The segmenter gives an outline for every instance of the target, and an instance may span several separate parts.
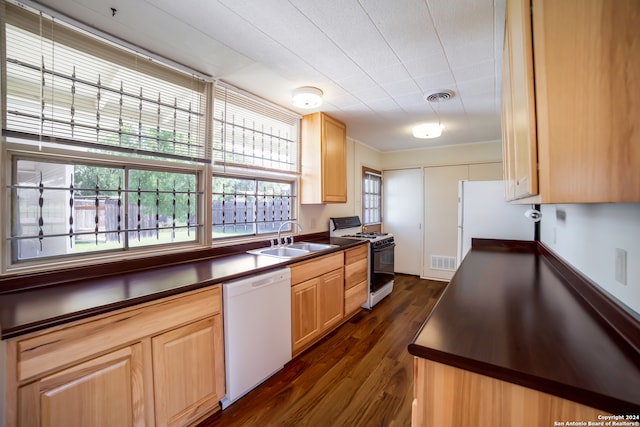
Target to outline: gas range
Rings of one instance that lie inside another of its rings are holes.
[[[369,240],[372,247],[375,248],[381,247],[386,245],[393,244],[394,240],[393,236],[389,233],[373,232],[360,232],[353,234],[342,234],[338,237],[351,238],[363,240]]]
[[[373,232],[362,232],[362,225],[358,216],[330,218],[329,225],[330,237],[337,237],[369,241],[369,270],[368,275],[369,289],[367,301],[361,306],[370,310],[376,304],[391,293],[393,289],[394,279],[394,250],[395,244],[393,235],[389,233]]]
[[[376,247],[387,245],[393,243],[394,241],[393,235],[389,233],[377,232],[368,232],[362,231],[362,225],[358,216],[330,218],[329,223],[330,237],[336,237],[351,238],[363,240],[370,240],[372,247]]]

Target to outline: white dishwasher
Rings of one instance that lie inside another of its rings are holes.
[[[239,280],[223,283],[223,310],[226,384],[226,395],[220,402],[224,409],[282,368],[292,357],[291,336],[291,299],[290,270],[286,268]]]

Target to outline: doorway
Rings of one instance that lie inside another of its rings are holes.
[[[395,254],[395,272],[420,276],[421,268],[423,237],[423,175],[421,167],[413,169],[406,169],[383,171],[383,230],[393,234],[396,243]]]

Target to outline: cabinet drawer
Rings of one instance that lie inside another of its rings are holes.
[[[368,258],[368,244],[364,244],[352,249],[345,251],[345,266]]]
[[[345,289],[349,289],[363,281],[367,281],[368,264],[367,260],[369,259],[365,258],[351,264],[345,266]]]
[[[349,314],[357,309],[366,301],[367,297],[367,283],[368,282],[364,281],[350,288],[345,291],[345,314]]]
[[[23,381],[49,371],[73,364],[93,356],[136,341],[144,337],[152,336],[169,329],[221,312],[221,294],[220,285],[214,287],[196,291],[182,295],[168,298],[133,308],[129,308],[102,316],[98,318],[36,335],[28,338],[17,340],[17,381]]]
[[[294,264],[290,266],[291,274],[291,284],[294,285],[319,276],[327,272],[343,267],[343,258],[344,256],[342,252],[338,252],[333,254],[328,255],[318,258]]]

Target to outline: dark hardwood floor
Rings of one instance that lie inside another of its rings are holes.
[[[290,362],[280,371],[232,405],[202,422],[198,427],[229,426],[359,426],[410,426],[411,404],[413,397],[413,359],[406,349],[447,283],[420,279],[415,276],[397,274],[393,293],[369,311],[364,310],[301,355]]]

